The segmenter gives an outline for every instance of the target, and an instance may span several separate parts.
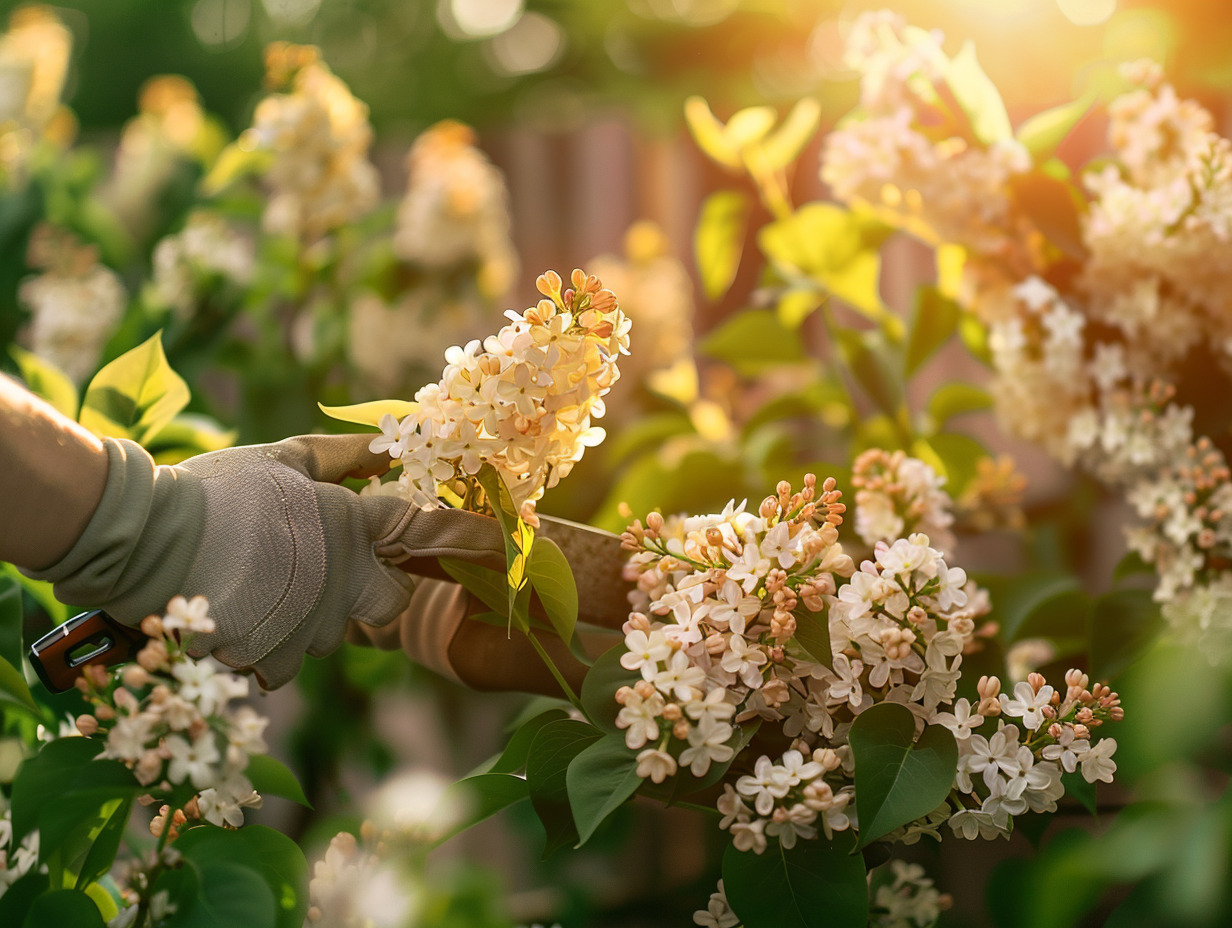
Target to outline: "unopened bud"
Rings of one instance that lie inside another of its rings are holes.
[[[687,720],[681,719],[674,724],[672,730],[673,736],[679,740],[687,740],[691,727]]]
[[[98,731],[99,727],[98,719],[94,716],[89,714],[83,714],[76,718],[75,723],[77,730],[84,736],[88,737],[94,734]]]
[[[682,718],[682,710],[678,703],[671,702],[666,704],[661,712],[661,716],[667,721],[676,722]]]

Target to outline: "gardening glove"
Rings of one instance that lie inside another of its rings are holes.
[[[136,626],[148,614],[160,613],[175,594],[207,596],[216,631],[191,638],[188,651],[196,657],[210,653],[231,667],[254,670],[264,688],[274,688],[288,682],[300,668],[304,654],[325,655],[341,644],[348,618],[373,627],[389,622],[407,607],[414,583],[403,571],[381,561],[378,548],[413,553],[418,560],[448,556],[504,565],[504,542],[495,521],[456,510],[421,511],[390,495],[361,496],[335,483],[345,477],[370,475],[388,469],[388,457],[369,452],[370,435],[298,436],[274,444],[231,448],[199,456],[174,466],[157,466],[140,446],[127,440],[104,439],[109,461],[108,481],[92,519],[69,553],[54,566],[27,575],[54,583],[57,597],[67,603],[101,608],[123,624]]]
[[[346,635],[349,642],[388,650],[401,649],[415,662],[451,680],[478,690],[512,690],[560,696],[560,690],[533,648],[521,634],[510,635],[505,627],[465,619],[491,610],[458,584],[427,578],[417,586],[408,608],[394,621],[378,629],[351,622]],[[629,618],[628,585],[620,570],[628,554],[621,549],[619,537],[543,515],[537,535],[555,540],[572,566],[579,589],[579,620],[616,631]],[[574,687],[579,687],[586,668],[555,635],[539,636],[541,645],[551,653],[554,662]],[[611,645],[611,640],[605,636],[583,635],[583,646],[595,654]],[[544,617],[537,597],[531,596],[531,614]],[[405,560],[404,569],[418,561]],[[430,569],[419,572],[436,576]]]

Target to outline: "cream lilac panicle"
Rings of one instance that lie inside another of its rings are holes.
[[[438,484],[451,484],[465,503],[478,495],[477,475],[483,464],[490,464],[503,481],[522,516],[534,519],[534,502],[570,471],[587,447],[602,441],[603,431],[590,423],[604,413],[603,397],[619,377],[618,358],[628,352],[628,323],[611,291],[604,289],[600,280],[575,269],[568,286],[551,270],[538,278],[538,287],[545,298],[522,313],[506,312],[510,322],[495,335],[448,350],[441,381],[424,387],[414,396],[418,407],[395,426],[386,419],[372,450],[391,454],[403,467],[398,483],[404,496],[427,509],[437,504]]]
[[[90,666],[76,684],[95,711],[77,718],[77,729],[83,734],[105,740],[102,757],[117,759],[133,770],[135,778],[159,799],[175,784],[189,783],[198,794],[169,824],[165,813],[151,828],[171,827],[174,832],[187,811],[217,826],[239,827],[244,821],[244,809],[260,807],[262,801],[245,774],[251,757],[268,750],[262,736],[268,721],[249,706],[232,706],[233,701],[248,697],[248,679],[219,671],[208,661],[196,661],[187,654],[189,636],[213,629],[206,598],[198,596],[190,600],[178,595],[169,603],[165,616],[148,616],[140,626],[149,639],[137,657],[138,663],[119,673],[118,687],[101,667]]]

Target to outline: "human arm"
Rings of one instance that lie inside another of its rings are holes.
[[[5,477],[0,482],[0,559],[32,570],[47,567],[63,558],[87,526],[101,498],[108,474],[108,460],[102,441],[8,378],[0,374],[0,473]]]

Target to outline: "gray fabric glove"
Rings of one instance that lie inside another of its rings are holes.
[[[207,596],[217,631],[193,637],[189,650],[198,657],[210,653],[235,668],[253,668],[265,688],[276,688],[294,677],[305,654],[326,655],[342,642],[348,618],[375,627],[389,622],[408,606],[413,580],[378,557],[377,550],[396,550],[423,560],[446,556],[504,565],[504,543],[495,521],[456,510],[423,512],[391,496],[361,496],[335,483],[346,477],[377,473],[389,466],[386,457],[369,452],[370,435],[298,436],[275,444],[234,448],[202,455],[174,466],[157,466],[140,446],[125,440],[104,440],[110,463],[106,488],[89,525],[66,556],[54,566],[27,575],[54,583],[57,597],[68,604],[100,607],[122,623],[136,626],[147,614],[160,613],[175,594]]]

